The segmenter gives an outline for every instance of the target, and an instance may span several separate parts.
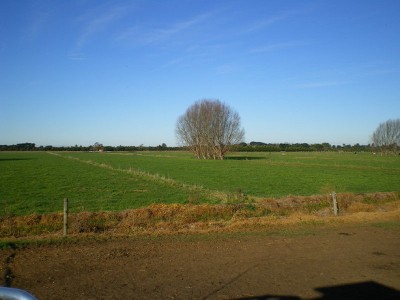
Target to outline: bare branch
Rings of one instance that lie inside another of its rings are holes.
[[[400,118],[395,120],[389,120],[383,123],[379,124],[379,125],[372,135],[371,139],[373,146],[378,147],[383,151],[396,152],[398,147],[400,146]]]
[[[240,117],[238,113],[234,111],[227,105],[222,103],[218,100],[214,100],[204,99],[195,103],[187,109],[185,114],[180,117],[177,122],[176,131],[177,138],[183,145],[188,146],[197,158],[210,159],[223,159],[226,153],[230,150],[231,146],[242,142],[244,138],[244,131],[240,126]]]

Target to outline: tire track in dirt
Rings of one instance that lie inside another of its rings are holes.
[[[257,264],[253,266],[248,268],[242,272],[237,275],[233,278],[221,286],[214,290],[209,293],[209,294],[202,298],[202,300],[206,300],[215,295],[216,295],[222,290],[226,288],[230,285],[232,284],[254,268],[258,267],[259,264]]]
[[[13,244],[10,245],[10,246],[12,250],[13,250],[11,254],[7,256],[3,263],[4,267],[2,268],[4,269],[3,274],[3,282],[4,282],[3,286],[6,287],[11,287],[13,280],[15,277],[12,270],[11,266],[14,261],[16,254],[16,246]]]

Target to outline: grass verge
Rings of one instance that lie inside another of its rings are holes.
[[[376,193],[360,195],[337,194],[340,210],[340,217],[334,216],[329,204],[329,196],[291,197],[276,199],[264,199],[254,203],[218,204],[214,205],[208,204],[161,204],[151,205],[147,207],[117,212],[106,211],[73,213],[69,215],[69,236],[64,242],[68,241],[70,237],[74,237],[91,235],[96,236],[156,236],[181,234],[256,231],[280,232],[297,226],[309,228],[329,224],[336,225],[358,222],[375,222],[376,226],[387,227],[391,225],[394,229],[400,218],[400,201],[397,193]],[[35,214],[24,216],[1,216],[0,221],[0,237],[4,243],[35,237],[44,239],[62,236],[63,215],[59,213],[53,214]]]

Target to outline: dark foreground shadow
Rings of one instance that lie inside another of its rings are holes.
[[[299,300],[299,299],[301,300],[301,298],[294,296],[290,296],[272,295],[265,295],[263,296],[259,296],[246,298],[242,298],[234,299],[235,300]]]
[[[0,158],[0,162],[5,161],[20,161],[33,160],[33,158]]]
[[[341,285],[326,287],[316,288],[315,290],[321,293],[322,295],[316,298],[311,298],[315,300],[346,299],[353,299],[364,300],[375,299],[396,300],[400,299],[400,291],[386,286],[373,281],[364,282],[358,283]],[[237,300],[292,300],[303,299],[297,296],[285,295],[261,295],[263,296],[258,296],[246,298],[241,298]]]
[[[226,160],[265,160],[268,158],[264,157],[250,156],[251,157],[235,156],[227,156],[223,159]]]

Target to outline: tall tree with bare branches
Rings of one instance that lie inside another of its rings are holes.
[[[376,129],[372,135],[371,139],[373,146],[378,147],[383,151],[396,152],[400,146],[400,118],[395,120],[389,120],[385,122],[380,124]]]
[[[176,127],[176,134],[178,139],[181,144],[188,147],[194,153],[195,157],[205,159],[224,159],[226,153],[231,149],[232,145],[238,144],[244,140],[244,131],[241,127],[239,114],[232,109],[227,105],[217,100],[204,99],[196,102],[187,109],[185,113],[179,117]]]

